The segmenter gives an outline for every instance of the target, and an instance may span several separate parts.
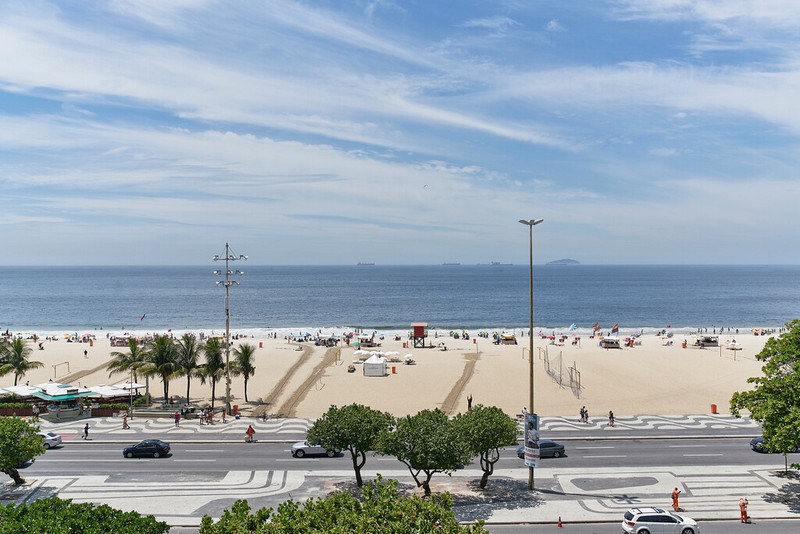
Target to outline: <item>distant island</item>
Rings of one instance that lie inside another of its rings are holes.
[[[560,260],[551,261],[546,264],[548,265],[579,265],[580,263],[579,261],[572,259],[558,259]]]

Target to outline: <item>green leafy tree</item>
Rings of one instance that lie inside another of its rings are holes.
[[[379,532],[398,534],[473,534],[486,533],[482,521],[474,525],[460,525],[452,512],[452,497],[448,493],[426,500],[416,496],[400,496],[397,490],[397,480],[383,481],[379,475],[377,480],[364,485],[360,499],[344,492],[334,493],[325,498],[312,498],[304,503],[288,500],[280,504],[276,514],[271,508],[261,509],[252,514],[248,502],[240,499],[215,523],[208,515],[202,518],[200,534],[227,534],[232,533],[283,534],[288,533],[319,534],[328,533],[373,534]]]
[[[167,523],[158,521],[152,516],[142,516],[137,512],[125,512],[106,505],[95,505],[91,503],[76,503],[55,497],[50,497],[18,505],[12,502],[6,505],[0,505],[0,534],[22,533],[77,534],[102,534],[106,533],[125,534],[165,534],[171,529]]]
[[[13,479],[14,483],[18,485],[26,483],[16,468],[21,464],[40,455],[45,453],[42,437],[38,435],[38,427],[18,417],[0,417],[0,469]]]
[[[786,324],[786,331],[779,336],[768,339],[762,351],[756,355],[756,360],[764,362],[762,368],[763,376],[747,378],[748,383],[755,385],[752,390],[733,393],[730,403],[731,413],[738,417],[743,409],[749,411],[751,418],[761,423],[764,436],[764,446],[767,450],[784,454],[786,471],[788,472],[788,460],[786,455],[794,450],[800,442],[800,319],[796,319]],[[797,463],[792,467],[800,467]]]
[[[202,366],[200,362],[200,351],[195,337],[191,334],[185,333],[181,338],[176,345],[176,367],[175,376],[187,376],[186,404],[190,404],[190,391],[191,379],[194,377],[200,377],[202,373]]]
[[[232,367],[232,373],[238,376],[242,376],[244,381],[244,400],[248,403],[247,390],[248,381],[255,373],[255,346],[247,343],[243,343],[234,349],[234,353],[235,361]]]
[[[202,368],[200,378],[203,385],[207,381],[211,381],[212,391],[211,406],[213,411],[215,404],[215,391],[217,383],[224,377],[225,365],[222,346],[218,338],[211,338],[203,345],[202,350],[205,360],[205,362]]]
[[[14,387],[18,384],[19,378],[25,375],[27,371],[43,367],[43,362],[29,360],[32,350],[22,338],[15,338],[6,346],[0,355],[0,376],[12,373],[14,374]]]
[[[480,488],[485,488],[489,478],[493,473],[495,464],[500,458],[500,449],[516,443],[517,434],[516,421],[510,417],[499,408],[477,405],[465,413],[459,414],[453,419],[452,423],[456,428],[460,438],[466,445],[473,455],[478,455],[483,473],[480,483]]]
[[[435,473],[449,474],[471,461],[472,455],[465,443],[461,440],[457,430],[444,412],[439,409],[424,410],[413,416],[407,416],[396,420],[395,429],[381,433],[379,440],[379,452],[395,457],[407,466],[418,487],[423,487],[426,496],[431,495],[430,480]]]
[[[177,370],[176,357],[176,348],[172,339],[165,335],[159,335],[149,345],[147,352],[148,355],[147,360],[140,368],[140,372],[146,376],[158,376],[162,379],[165,401],[169,401],[169,386],[170,378],[175,375]]]
[[[351,404],[340,408],[332,405],[323,416],[316,420],[308,432],[307,439],[312,442],[319,442],[327,449],[348,450],[350,453],[358,487],[364,486],[361,471],[366,462],[366,452],[376,450],[378,443],[378,437],[392,425],[393,419],[390,414],[378,411],[360,404]]]
[[[145,347],[139,344],[138,340],[131,336],[128,340],[128,352],[114,351],[110,354],[112,358],[106,368],[110,375],[124,373],[132,373],[132,378],[135,383],[138,378],[137,374],[139,369],[147,360],[147,352]]]

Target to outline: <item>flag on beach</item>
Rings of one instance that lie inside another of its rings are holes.
[[[568,329],[569,331],[573,331],[577,329],[577,325],[574,323],[572,323]]]
[[[141,322],[144,318],[145,318],[146,314],[143,314],[140,319]]]
[[[613,334],[618,334],[619,332],[619,326],[620,325],[616,324],[612,327],[611,332]]]
[[[600,328],[599,321],[597,324],[596,322],[594,326],[593,327],[593,331],[597,331],[601,329]]]

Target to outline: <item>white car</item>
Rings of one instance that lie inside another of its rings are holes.
[[[689,517],[680,515],[660,508],[644,507],[640,508],[633,508],[625,512],[622,524],[623,531],[630,534],[696,534],[700,532],[697,522]]]
[[[307,455],[325,455],[328,457],[334,457],[339,452],[333,449],[326,449],[318,444],[312,444],[307,441],[301,441],[303,442],[298,442],[292,445],[291,450],[292,455],[297,458],[302,458]]]
[[[43,438],[43,444],[45,449],[53,448],[58,446],[62,444],[62,439],[60,435],[50,431],[46,432],[42,431],[37,433]]]

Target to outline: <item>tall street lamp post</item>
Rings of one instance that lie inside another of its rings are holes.
[[[534,311],[533,288],[533,245],[532,235],[533,226],[543,223],[543,219],[532,219],[528,220],[519,220],[519,223],[529,226],[529,283],[530,287],[529,310],[529,391],[529,407],[530,413],[535,413],[534,404],[534,373],[533,342],[533,323]],[[534,467],[530,465],[529,470],[528,490],[534,490]]]
[[[231,411],[231,395],[230,391],[231,387],[230,362],[230,323],[229,300],[229,287],[232,285],[238,285],[238,281],[229,279],[231,275],[242,275],[245,273],[239,270],[231,271],[228,263],[235,261],[249,259],[244,255],[236,255],[231,252],[228,243],[226,243],[224,256],[216,255],[212,258],[215,261],[225,260],[225,271],[215,270],[213,274],[220,275],[224,274],[224,279],[216,282],[217,285],[223,285],[225,289],[225,371],[226,387],[225,408],[227,415],[233,415]]]

